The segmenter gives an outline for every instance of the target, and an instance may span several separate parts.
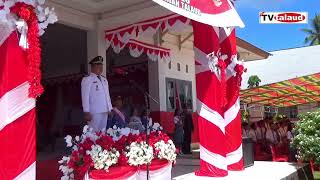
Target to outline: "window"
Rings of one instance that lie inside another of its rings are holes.
[[[168,68],[171,69],[171,60],[168,64]]]
[[[166,87],[167,101],[166,99],[167,103],[167,109],[172,110],[174,110],[176,106],[175,105],[175,84],[174,80],[171,80],[167,79],[166,82]]]
[[[192,94],[192,82],[190,81],[185,81],[176,79],[166,78],[166,90],[167,96],[166,94],[167,100],[166,99],[167,105],[167,109],[168,111],[172,111],[176,108],[181,108],[185,106],[191,109],[193,108],[192,105],[193,101]]]
[[[187,74],[189,70],[188,69],[188,65],[186,65],[186,72]]]
[[[177,69],[179,72],[181,68],[180,67],[180,63],[177,63]]]

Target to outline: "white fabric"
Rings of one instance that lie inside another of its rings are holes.
[[[149,171],[149,179],[152,180],[168,180],[172,179],[171,174],[172,169],[172,165],[171,163],[166,166],[162,168],[157,170]],[[135,174],[125,179],[128,180],[146,180],[147,178],[147,171],[143,171],[139,170]],[[88,173],[87,172],[83,180],[95,180],[89,177]]]
[[[249,131],[249,137],[253,140],[251,141],[257,142],[257,138],[255,130],[251,129]]]
[[[277,136],[277,132],[274,131],[270,129],[268,129],[266,133],[266,139],[270,142],[274,144],[277,144],[278,142]]]
[[[128,180],[137,180],[138,172],[137,172],[131,176],[125,179]],[[84,180],[96,180],[94,179],[89,177],[88,171],[85,175]]]
[[[292,132],[288,131],[287,134],[287,138],[290,142],[293,138],[293,136]]]
[[[171,163],[166,166],[158,170],[150,171],[149,172],[149,179],[152,180],[169,180],[171,179],[171,175],[172,165]],[[139,171],[137,175],[137,180],[146,180],[147,178],[147,171]]]
[[[256,132],[257,140],[261,140],[264,139],[266,131],[267,130],[263,127],[264,128],[258,127],[257,126]]]
[[[199,64],[200,62],[200,65],[196,65],[196,71],[197,75],[199,73],[205,72],[210,70],[208,64],[208,60],[209,60],[207,56],[207,54],[206,54],[196,47],[194,47],[195,59]],[[219,76],[216,73],[217,77]]]
[[[101,131],[107,127],[108,113],[98,113],[94,114],[91,114],[92,118],[92,120],[88,123],[89,127],[93,129],[94,132],[98,132]]]
[[[240,145],[236,150],[232,152],[227,154],[227,164],[229,165],[237,163],[242,159],[243,155],[242,143],[241,145],[240,143]]]
[[[233,6],[230,2],[231,1],[227,0],[228,4],[232,7],[230,10],[217,14],[214,15],[201,12],[201,15],[187,11],[182,8],[176,6],[169,3],[164,0],[153,0],[153,1],[170,10],[176,13],[184,16],[199,22],[213,26],[220,27],[224,27],[235,26],[244,27],[244,25],[242,21]]]
[[[226,157],[222,156],[223,155],[216,154],[212,152],[211,152],[202,146],[200,144],[200,159],[218,168],[223,170],[227,170],[227,164]]]
[[[237,116],[240,110],[240,98],[238,98],[233,106],[232,106],[224,113],[225,125],[226,126],[234,120]]]
[[[107,79],[100,75],[101,79],[100,81],[96,74],[92,73],[88,76],[83,78],[81,84],[82,104],[84,113],[85,112],[89,112],[93,114],[98,113],[109,112],[112,110],[111,97],[110,99],[109,87]]]
[[[9,26],[5,24],[0,22],[0,47],[4,42],[10,35],[14,29]]]
[[[36,162],[35,162],[32,164],[26,169],[18,176],[15,178],[13,179],[16,180],[35,180],[36,178]]]
[[[136,58],[142,55],[143,53],[143,48],[142,48],[139,50],[137,46],[134,48],[133,49],[131,45],[129,48],[129,52],[131,56]]]
[[[11,123],[35,107],[35,99],[31,98],[28,97],[29,82],[25,82],[10,91],[9,91],[4,95],[0,98],[0,120],[1,118],[0,125],[0,131],[7,125]]]
[[[197,100],[197,111],[199,115],[200,116],[218,127],[225,135],[225,121],[223,117],[217,112],[207,106],[202,102],[198,99]]]

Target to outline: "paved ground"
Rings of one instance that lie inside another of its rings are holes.
[[[173,167],[172,172],[172,177],[176,177],[181,175],[186,174],[193,172],[199,168],[199,160],[197,159],[192,159],[191,155],[183,155],[180,157],[178,157],[176,165]]]

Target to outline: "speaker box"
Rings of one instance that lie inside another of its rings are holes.
[[[244,165],[245,168],[249,167],[254,165],[254,143],[251,139],[251,138],[244,137],[242,140],[243,153]]]

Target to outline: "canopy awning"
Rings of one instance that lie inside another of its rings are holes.
[[[315,74],[309,75],[284,81],[258,87],[244,90],[241,91],[241,102],[246,103],[262,104],[280,107],[287,107],[301,104],[305,104],[313,102],[320,102],[320,72]]]

